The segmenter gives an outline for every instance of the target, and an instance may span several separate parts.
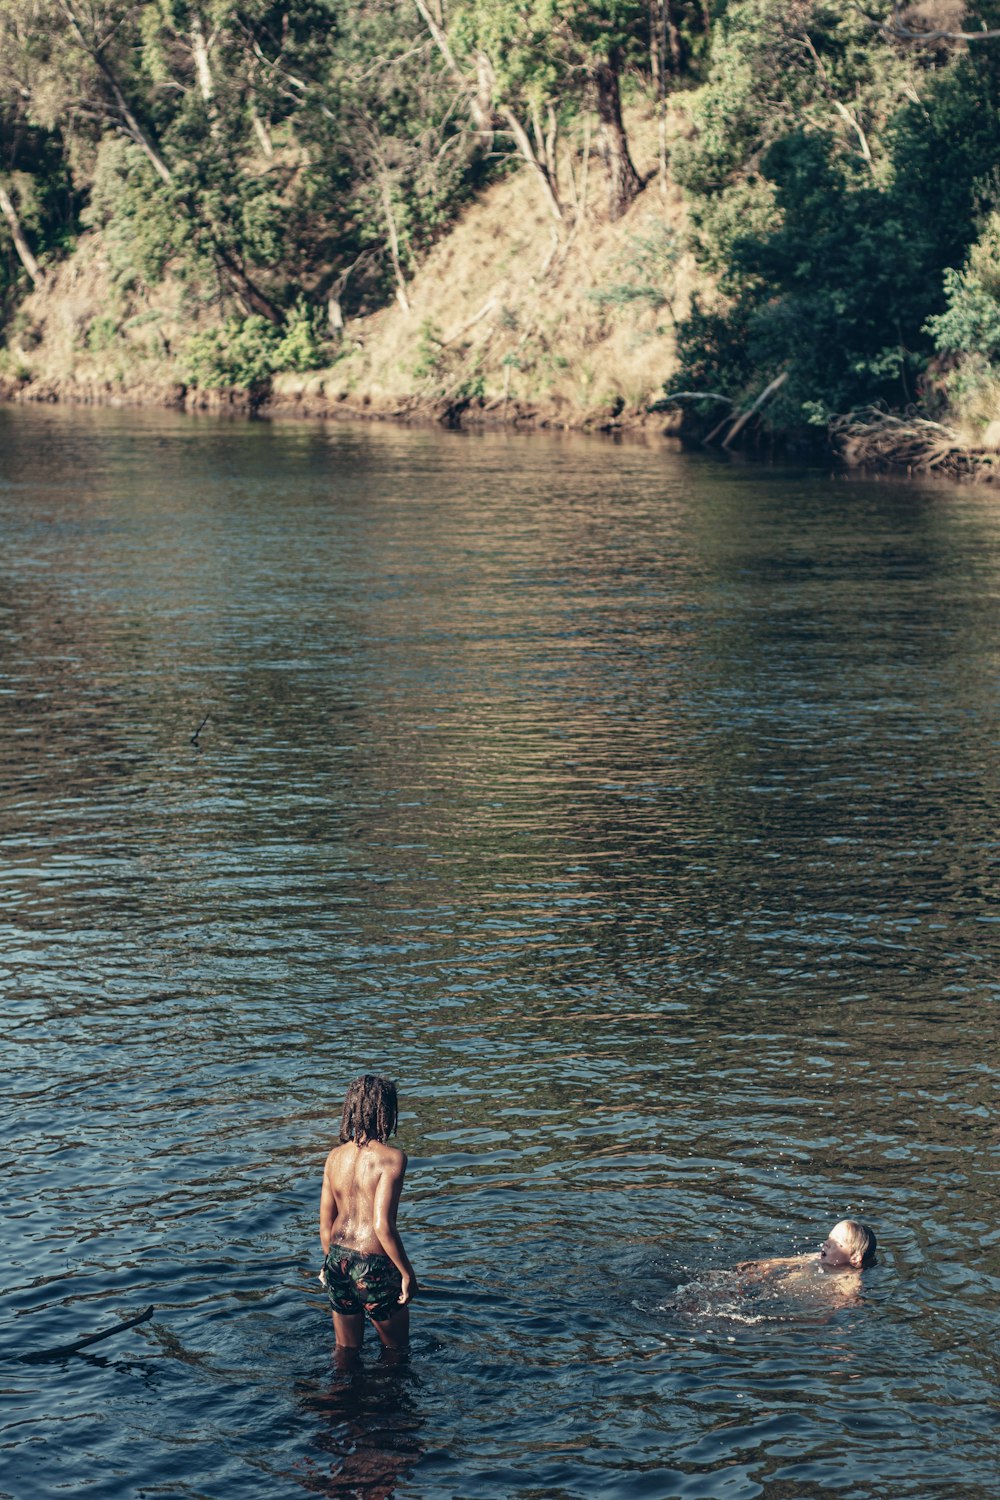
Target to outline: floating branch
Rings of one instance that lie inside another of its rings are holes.
[[[147,1321],[153,1316],[154,1306],[150,1305],[141,1313],[113,1326],[65,1345],[24,1355],[4,1356],[6,1359],[24,1363],[35,1363],[64,1358],[94,1344]]]

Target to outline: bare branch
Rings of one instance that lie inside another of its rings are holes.
[[[723,442],[721,447],[728,449],[738,434],[752,417],[788,379],[788,371],[784,370],[767,385],[751,406],[737,418]]]
[[[13,203],[6,191],[0,186],[0,210],[7,221],[18,256],[34,285],[38,286],[42,279],[42,272],[25,238],[20,221]]]
[[[862,155],[873,175],[875,174],[874,164],[866,135],[856,115],[835,96],[825,67],[808,33],[803,31],[804,43],[814,62],[824,92],[835,110],[854,129],[859,141]]]
[[[426,24],[430,33],[440,52],[450,70],[459,82],[466,83],[467,81],[452,52],[446,36],[442,28],[433,17],[424,0],[414,0],[415,5]]]

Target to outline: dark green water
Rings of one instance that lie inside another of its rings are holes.
[[[995,1106],[1000,897],[1000,496],[987,491],[849,483],[588,441],[297,425],[233,425],[155,414],[0,409],[0,909],[4,1084],[0,1194],[7,1271],[0,1310],[0,1352],[9,1358],[78,1339],[154,1302],[154,1320],[70,1358],[2,1367],[2,1496],[402,1497],[768,1500],[993,1500],[1000,1450],[993,1342],[1000,1275]],[[410,1169],[400,1225],[424,1284],[408,1363],[337,1370],[316,1275],[318,1180],[349,1079],[372,1068],[398,1077]],[[830,1300],[827,1283],[770,1299],[739,1292],[722,1272],[742,1257],[812,1247],[848,1211],[875,1224],[882,1252],[858,1299]]]

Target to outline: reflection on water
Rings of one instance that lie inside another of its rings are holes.
[[[0,1198],[9,1256],[0,1353],[63,1345],[155,1302],[155,1320],[54,1367],[6,1364],[5,1479],[17,1500],[66,1484],[85,1495],[593,1496],[808,1500],[842,1488],[881,1500],[987,1500],[996,1481],[992,1308],[1000,1285],[994,1159],[1000,522],[992,496],[843,482],[594,442],[312,426],[229,425],[159,414],[0,410],[0,954],[7,1089]],[[387,1368],[371,1340],[358,1368],[337,1369],[316,1276],[318,1181],[347,1082],[365,1068],[397,1075],[410,1169],[400,1222],[423,1285],[409,1362]],[[875,1225],[881,1255],[856,1304],[770,1306],[719,1292],[739,1259],[810,1248],[845,1213]]]
[[[388,1500],[413,1470],[424,1449],[419,1437],[422,1424],[418,1396],[407,1388],[411,1379],[408,1362],[381,1350],[374,1365],[367,1364],[354,1351],[338,1350],[334,1359],[335,1376],[322,1383],[300,1387],[298,1395],[302,1411],[313,1418],[316,1429],[311,1451],[298,1478],[304,1488],[318,1494],[339,1497],[362,1497],[366,1500]],[[318,1455],[329,1454],[326,1465]]]

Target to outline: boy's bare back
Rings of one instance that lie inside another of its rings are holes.
[[[385,1253],[386,1246],[378,1231],[394,1224],[408,1158],[402,1150],[377,1141],[368,1141],[360,1145],[350,1141],[331,1149],[326,1162],[321,1199],[321,1241],[326,1254],[331,1240],[364,1254]]]

